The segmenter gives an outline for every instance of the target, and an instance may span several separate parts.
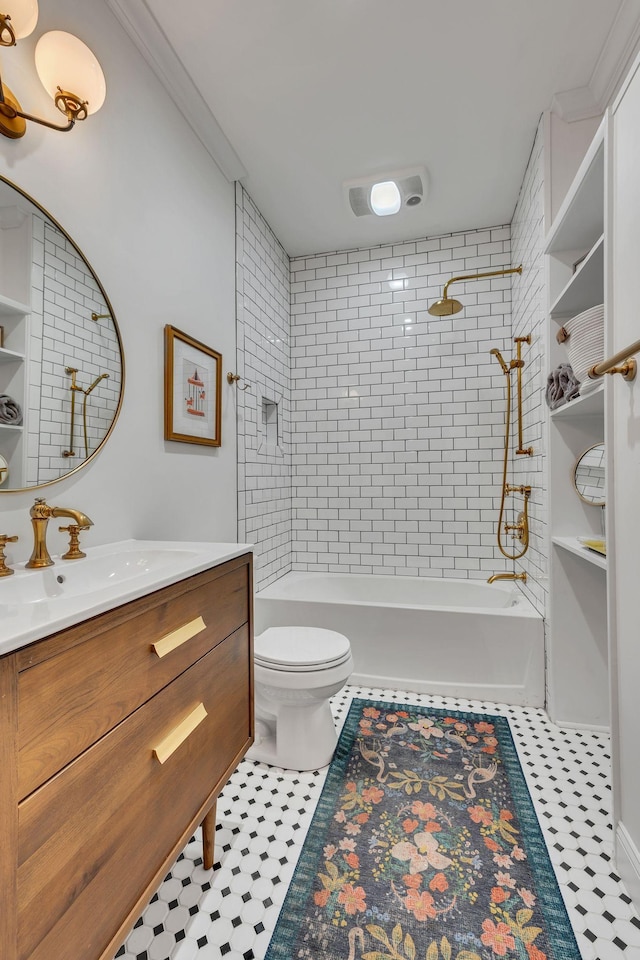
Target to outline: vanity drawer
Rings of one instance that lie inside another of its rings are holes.
[[[249,619],[251,574],[248,557],[242,557],[104,614],[36,644],[20,655],[22,666],[18,678],[19,799],[23,799],[159,691]]]
[[[220,644],[49,782],[23,801],[19,806],[18,909],[20,960],[62,960],[69,957],[102,957],[121,931],[112,918],[128,918],[161,879],[169,858],[177,854],[251,740],[251,645],[249,629],[246,625]],[[174,743],[165,743],[177,725],[196,710],[191,734],[182,733]]]

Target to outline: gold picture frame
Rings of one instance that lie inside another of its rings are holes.
[[[219,447],[221,442],[222,355],[199,341],[170,325],[165,325],[165,343],[164,439],[174,441]]]

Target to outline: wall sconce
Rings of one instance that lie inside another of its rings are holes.
[[[71,130],[77,120],[82,120],[102,107],[106,93],[106,82],[98,60],[87,46],[73,35],[60,31],[51,31],[43,35],[36,44],[35,63],[40,80],[58,108],[67,118],[66,125],[59,125],[23,112],[20,103],[10,89],[0,81],[0,133],[12,139],[19,139],[26,131],[26,121],[29,120],[52,129],[63,131]],[[38,16],[38,0],[0,0],[1,9],[8,12],[0,13],[0,46],[14,46],[17,40],[28,36],[35,28]]]

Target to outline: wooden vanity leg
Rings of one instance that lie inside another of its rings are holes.
[[[214,803],[202,822],[203,854],[203,862],[205,870],[212,869],[214,862],[214,852],[216,819],[216,803]]]

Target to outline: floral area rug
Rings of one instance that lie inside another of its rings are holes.
[[[265,960],[496,960],[579,960],[580,956],[520,766],[507,720],[503,717],[457,712],[355,699],[348,714],[328,776]]]

